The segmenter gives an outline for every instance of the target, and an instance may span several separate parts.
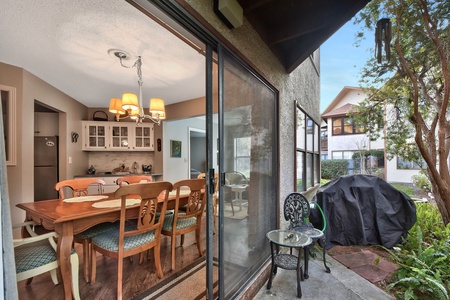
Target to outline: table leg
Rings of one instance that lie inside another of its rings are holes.
[[[72,248],[73,238],[73,228],[72,223],[68,223],[63,223],[61,230],[59,233],[58,243],[57,250],[57,258],[61,274],[62,282],[64,290],[65,298],[67,300],[72,300],[72,293],[71,284],[72,286],[71,266],[70,257]]]
[[[301,282],[303,278],[303,274],[301,259],[300,251],[299,253],[297,263],[297,297],[300,298],[302,297],[301,284]]]
[[[308,272],[309,266],[308,268],[309,262],[309,253],[311,249],[311,247],[315,244],[313,243],[309,246],[307,246],[303,248],[304,256],[304,263],[305,267],[304,274],[304,278],[307,279],[309,278]],[[299,255],[300,257],[300,252]]]

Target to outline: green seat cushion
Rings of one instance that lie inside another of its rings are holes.
[[[178,219],[176,227],[178,230],[190,227],[195,226],[197,222],[197,220],[195,217],[191,217],[191,218],[182,219]],[[172,225],[173,223],[173,215],[169,215],[165,217],[162,231],[163,230],[171,231],[173,227]],[[182,215],[184,214],[179,214]]]
[[[92,243],[101,248],[114,252],[118,252],[119,232],[119,228],[115,229],[109,230],[96,236],[92,238]],[[127,250],[141,246],[154,240],[155,236],[154,231],[150,231],[148,232],[124,238],[124,249]],[[125,227],[125,231],[136,230],[136,225],[127,222]]]
[[[50,263],[55,262],[57,259],[55,250],[51,246],[48,240],[41,241],[16,247],[14,249],[16,268],[16,273],[20,273],[43,266]],[[76,252],[72,249],[72,254]]]
[[[74,238],[83,239],[88,239],[103,233],[109,230],[114,229],[118,229],[119,227],[119,222],[112,223],[106,222],[108,223],[101,223],[94,226],[80,233],[75,235]]]

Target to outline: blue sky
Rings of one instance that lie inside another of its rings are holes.
[[[359,73],[365,63],[374,53],[368,49],[374,46],[374,39],[370,32],[365,41],[358,48],[354,45],[356,40],[355,38],[359,25],[353,25],[353,18],[343,26],[320,47],[320,52],[321,60],[320,64],[321,72],[321,100],[320,111],[322,112],[345,86],[359,86]]]

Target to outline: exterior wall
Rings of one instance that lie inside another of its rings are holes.
[[[19,223],[24,220],[25,214],[23,210],[16,208],[16,203],[34,201],[34,174],[33,170],[34,162],[33,150],[34,124],[34,104],[35,100],[59,110],[59,121],[60,179],[71,178],[78,173],[85,171],[84,166],[88,163],[86,153],[81,152],[81,143],[71,143],[70,134],[74,131],[81,134],[81,124],[80,120],[85,118],[87,111],[86,107],[25,70],[8,64],[0,63],[0,83],[17,88],[16,109],[17,116],[16,120],[17,166],[8,166],[7,171],[12,223]],[[68,163],[68,156],[72,157],[73,164]]]
[[[420,174],[420,171],[416,169],[404,170],[406,169],[397,169],[397,158],[395,157],[391,160],[386,160],[386,170],[387,168],[386,177],[386,181],[391,182],[408,183],[412,183],[412,176]]]
[[[385,142],[383,135],[375,141],[370,141],[368,135],[364,134],[344,135],[332,136],[332,118],[328,118],[327,121],[328,125],[327,129],[328,135],[328,159],[332,159],[332,151],[358,151],[361,146],[358,148],[364,140],[367,150],[377,149],[385,149]],[[411,176],[419,174],[419,170],[413,170],[397,169],[397,158],[395,157],[391,160],[385,160],[385,180],[391,182],[412,183]],[[346,104],[356,104],[365,99],[366,95],[360,89],[354,88],[350,88],[347,93],[343,94],[341,99],[335,99],[326,110],[327,112],[332,111]],[[392,112],[387,112],[387,118],[393,117]]]
[[[241,27],[231,30],[224,25],[214,13],[213,8],[213,1],[205,0],[186,0],[192,7],[227,40],[242,53],[279,92],[279,166],[280,174],[279,183],[280,207],[283,207],[283,199],[294,190],[295,162],[294,140],[295,130],[294,122],[295,106],[295,100],[300,101],[302,108],[320,125],[320,79],[319,68],[320,52],[316,51],[313,57],[306,60],[292,73],[288,74],[280,63],[257,34],[245,18]],[[279,218],[282,223],[284,218],[280,210]]]

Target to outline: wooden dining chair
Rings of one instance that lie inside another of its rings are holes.
[[[13,240],[16,271],[16,278],[17,282],[27,279],[29,279],[28,284],[32,281],[30,279],[38,275],[49,271],[54,285],[58,284],[58,279],[57,275],[58,265],[56,253],[57,245],[55,239],[58,235],[54,231],[39,235],[33,230],[35,224],[30,221],[15,225],[12,228],[24,228],[30,237],[22,238]],[[74,300],[80,300],[78,279],[79,267],[78,255],[73,248],[70,256],[72,280],[72,292]]]
[[[204,191],[206,183],[206,179],[188,179],[179,181],[173,184],[173,189],[176,190],[176,200],[174,213],[170,215],[166,215],[161,233],[171,238],[171,267],[173,271],[175,268],[175,258],[176,238],[179,234],[181,237],[181,247],[184,243],[184,234],[194,231],[196,232],[196,240],[199,256],[202,256],[202,252],[200,240],[201,224],[201,220],[205,207],[205,202],[206,195]],[[180,208],[180,191],[187,187],[190,191],[188,202],[181,211]]]
[[[138,175],[134,176],[127,176],[121,177],[116,180],[116,182],[119,186],[123,186],[125,183],[129,185],[130,184],[135,184],[139,183],[152,182],[153,180],[151,176],[143,175]]]
[[[218,213],[219,194],[218,190],[219,182],[219,177],[217,173],[215,173],[214,176],[214,193],[212,197],[213,203],[213,210],[214,222],[214,226],[215,228],[216,224]],[[206,179],[206,173],[200,173],[197,178],[202,179]]]
[[[91,241],[92,237],[96,235],[106,231],[112,228],[113,224],[109,223],[101,223],[90,228],[78,234],[74,235],[74,243],[81,243],[83,248],[83,266],[84,278],[86,282],[89,282],[90,264],[90,255]],[[101,179],[97,178],[85,178],[81,179],[65,180],[59,182],[55,185],[55,189],[58,191],[60,200],[64,200],[66,198],[64,192],[64,188],[70,188],[72,191],[72,196],[75,197],[88,196],[88,187],[91,185],[98,185],[99,194],[103,194],[103,186],[105,185],[105,181]]]
[[[72,197],[88,196],[88,187],[91,185],[98,185],[98,194],[103,194],[103,186],[105,185],[105,181],[101,179],[97,178],[81,178],[79,179],[65,180],[58,182],[55,186],[56,191],[58,191],[59,195],[59,199],[63,200],[63,199],[67,198],[64,193],[64,188],[70,188],[72,191]]]
[[[163,277],[160,255],[161,230],[165,215],[169,193],[172,189],[172,184],[168,182],[163,181],[123,186],[115,192],[115,198],[121,198],[120,227],[96,236],[92,240],[91,267],[92,271],[91,276],[91,282],[95,284],[96,278],[96,253],[98,252],[106,256],[117,258],[118,262],[118,273],[117,298],[122,300],[123,263],[123,259],[130,256],[141,253],[153,247],[154,259],[156,267],[156,272],[159,278]],[[132,198],[139,196],[141,199],[138,217],[132,216],[132,218],[126,215],[126,199],[129,194]],[[164,197],[159,204],[158,197],[162,192],[166,192]]]

